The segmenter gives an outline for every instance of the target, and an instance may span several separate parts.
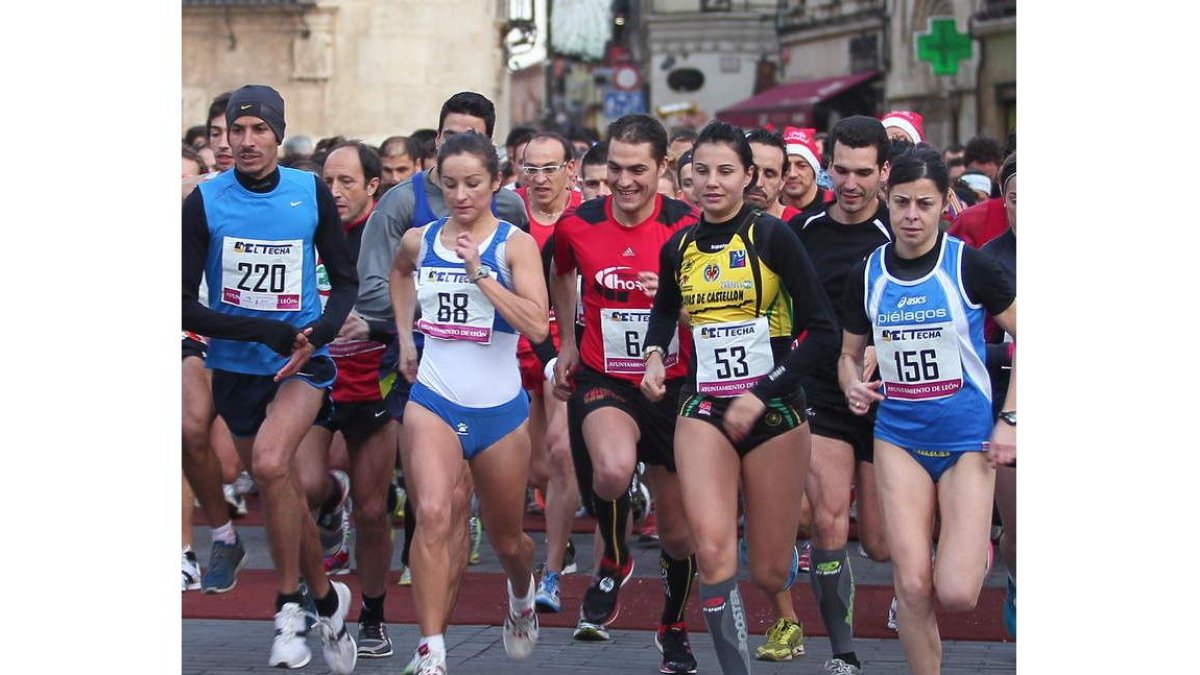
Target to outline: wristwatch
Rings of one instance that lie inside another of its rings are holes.
[[[1003,411],[998,414],[999,419],[1012,426],[1015,427],[1017,423],[1016,420],[1016,411],[1014,410],[1012,411]]]
[[[665,361],[665,352],[660,346],[652,345],[645,348],[642,353],[643,362],[647,361],[650,355],[657,352]]]
[[[490,267],[481,263],[477,268],[476,272],[468,276],[468,280],[473,283],[478,283],[478,281],[486,277],[491,277],[492,271]]]

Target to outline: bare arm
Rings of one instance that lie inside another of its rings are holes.
[[[1016,432],[1015,427],[1002,420],[997,420],[986,454],[994,467],[1012,463],[1016,458]],[[996,323],[1016,339],[1016,300],[1010,306],[999,314],[994,316]],[[1002,411],[1016,411],[1017,360],[1014,354],[1008,388]]]
[[[403,236],[392,264],[389,276],[388,290],[396,325],[400,356],[397,369],[411,382],[416,380],[416,349],[413,334],[413,326],[416,308],[416,289],[413,275],[422,237],[424,231],[423,227],[409,229]]]
[[[511,272],[514,290],[507,289],[495,278],[490,276],[479,280],[477,286],[499,313],[510,325],[535,343],[545,340],[548,335],[548,305],[540,254],[532,237],[516,229],[509,236],[506,246],[506,254]],[[479,267],[478,247],[465,232],[456,239],[456,252],[464,261],[465,272],[472,276]]]
[[[838,361],[838,374],[839,384],[845,394],[851,411],[861,416],[869,411],[871,402],[883,400],[883,396],[878,391],[882,381],[864,381],[864,356],[867,344],[867,336],[843,330],[843,339],[841,351]]]

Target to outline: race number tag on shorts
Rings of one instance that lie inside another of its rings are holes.
[[[751,387],[774,367],[774,359],[770,341],[768,321],[766,317],[759,317],[753,321],[726,322],[693,326],[693,334],[696,352],[696,381],[698,393],[719,397],[731,397],[739,395]]]
[[[649,323],[650,309],[602,308],[599,313],[604,347],[604,369],[606,373],[621,374],[641,374],[645,370],[642,348]],[[664,359],[664,366],[668,368],[678,363],[678,332],[676,328]]]
[[[222,271],[222,302],[246,309],[262,311],[300,311],[302,307],[302,284],[303,240],[264,241],[225,236],[223,240]]]
[[[916,326],[876,327],[875,338],[879,370],[887,398],[903,400],[933,400],[950,396],[962,388],[962,364],[959,343],[952,322]]]
[[[477,285],[467,280],[467,273],[462,268],[446,268],[424,267],[419,270],[418,279],[419,284],[418,297],[422,315],[417,324],[418,329],[428,337],[449,340],[459,340],[484,344],[490,343],[495,316],[495,309]]]

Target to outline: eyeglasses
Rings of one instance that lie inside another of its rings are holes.
[[[552,175],[566,166],[568,162],[566,161],[557,165],[544,166],[540,167],[524,165],[520,167],[521,171],[525,176],[530,177],[534,176],[539,173],[547,177]]]

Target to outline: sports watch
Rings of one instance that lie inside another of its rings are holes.
[[[999,419],[1003,421],[1011,426],[1015,427],[1017,423],[1016,420],[1016,411],[1015,410],[1011,411],[1003,411],[998,414]]]
[[[480,264],[477,268],[476,272],[468,276],[468,280],[473,283],[478,283],[478,281],[484,278],[492,276],[492,270],[488,265]]]

